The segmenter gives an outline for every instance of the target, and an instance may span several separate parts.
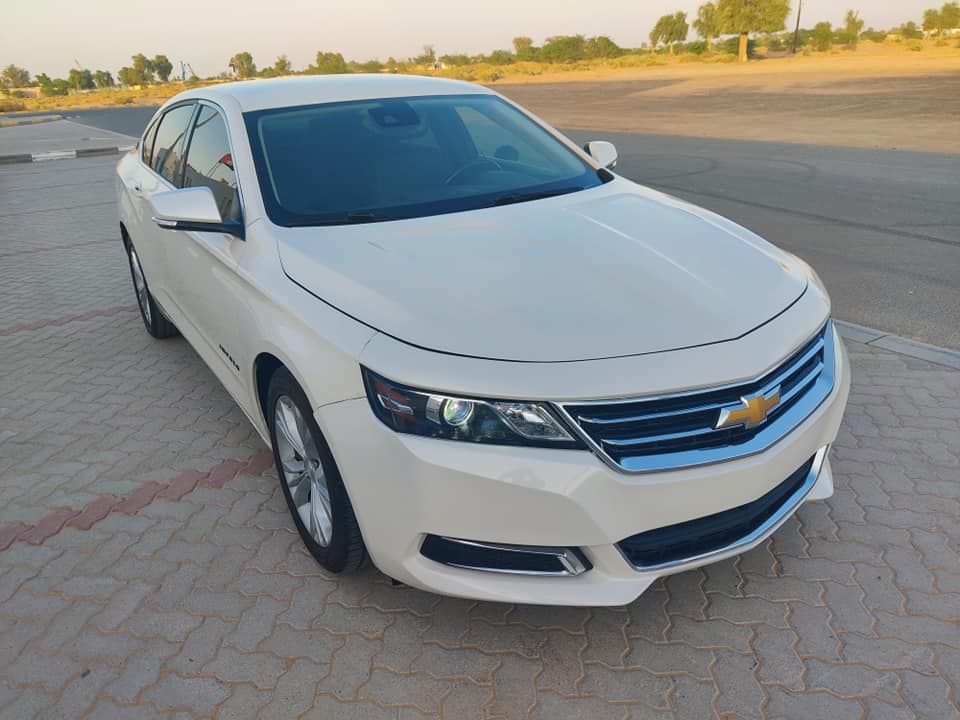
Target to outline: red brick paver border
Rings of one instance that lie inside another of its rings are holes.
[[[18,522],[0,526],[0,550],[4,550],[17,541],[39,544],[59,533],[66,525],[81,530],[88,530],[114,512],[133,515],[157,498],[178,500],[201,484],[219,489],[242,472],[258,476],[273,466],[273,456],[270,450],[264,449],[246,460],[227,459],[221,462],[208,471],[186,470],[170,482],[164,483],[153,481],[145,483],[124,497],[103,495],[91,501],[81,509],[60,508],[51,512],[32,525]]]

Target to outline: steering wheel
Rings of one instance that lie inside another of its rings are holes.
[[[443,180],[443,184],[447,185],[451,184],[463,174],[470,169],[478,167],[491,166],[498,170],[504,169],[501,164],[492,158],[485,156],[481,156],[466,163],[456,170]]]

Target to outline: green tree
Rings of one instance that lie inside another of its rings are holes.
[[[356,69],[357,71],[365,73],[380,73],[384,68],[384,64],[375,59],[357,64]]]
[[[843,35],[847,43],[853,47],[857,46],[859,37],[864,25],[864,20],[860,18],[857,12],[851,9],[847,11],[845,18]]]
[[[162,54],[157,54],[150,62],[160,81],[163,82],[167,82],[173,69],[173,66],[167,56]]]
[[[897,29],[897,31],[903,39],[918,39],[923,37],[923,33],[914,21],[910,21],[905,23]]]
[[[95,87],[93,75],[88,69],[77,69],[75,68],[70,70],[67,81],[71,87],[77,90],[93,89]]]
[[[98,88],[113,87],[115,84],[113,76],[109,71],[101,70],[97,70],[94,74],[94,82]]]
[[[508,50],[501,49],[492,51],[491,53],[483,57],[483,61],[493,65],[507,65],[513,63],[516,57]]]
[[[933,33],[933,31],[939,31],[943,24],[941,14],[937,9],[932,8],[924,11],[922,23],[922,27],[925,32],[929,34]]]
[[[155,69],[151,60],[141,53],[132,56],[132,66],[135,76],[135,80],[132,84],[145,84],[153,81]]]
[[[689,32],[689,25],[687,21],[687,17],[685,12],[676,12],[673,16],[670,25],[670,30],[671,54],[676,43],[685,42]]]
[[[671,19],[671,15],[664,15],[659,18],[650,32],[649,37],[651,45],[651,51],[654,52],[661,41],[664,41],[668,33],[668,26]]]
[[[124,66],[118,72],[118,79],[121,84],[125,86],[129,86],[138,85],[140,81],[137,73],[132,67]]]
[[[278,56],[273,67],[274,73],[279,76],[288,75],[292,72],[292,65],[286,55],[284,54]]]
[[[412,63],[420,65],[434,65],[436,62],[436,54],[434,46],[429,44],[423,46],[423,52],[419,55],[413,58]]]
[[[571,36],[555,36],[547,38],[538,53],[538,59],[548,62],[575,62],[584,58],[586,41],[584,36],[580,34]]]
[[[747,61],[748,37],[750,32],[778,32],[784,29],[786,17],[789,11],[789,0],[718,0],[717,11],[720,19],[719,32],[739,35],[738,50],[738,60],[742,63]]]
[[[315,65],[310,68],[311,73],[316,74],[342,74],[348,72],[347,64],[341,53],[325,52],[321,51],[317,53]]]
[[[447,54],[440,57],[440,61],[447,66],[463,66],[471,64],[473,60],[468,54],[462,53],[455,53],[451,54]]]
[[[13,88],[18,88],[27,86],[30,82],[30,73],[24,68],[12,64],[9,65],[0,72],[0,88],[7,90]]]
[[[587,39],[585,46],[585,55],[590,58],[608,58],[617,57],[623,54],[623,50],[613,41],[609,37],[601,35]]]
[[[536,59],[537,49],[533,44],[533,40],[529,37],[523,36],[514,37],[512,43],[517,60],[532,60]]]
[[[712,41],[718,34],[719,22],[719,18],[716,5],[712,2],[708,2],[699,7],[697,17],[693,22],[693,26],[699,37],[705,40],[708,52],[712,51]]]
[[[671,15],[665,15],[659,18],[650,34],[651,43],[655,47],[660,41],[666,44],[671,55],[674,54],[675,43],[684,41],[689,31],[689,26],[686,20],[686,13],[682,12],[678,12]]]
[[[945,3],[942,7],[940,13],[942,24],[942,29],[952,29],[960,27],[960,3],[954,1]]]
[[[67,80],[61,79],[52,79],[45,74],[39,74],[36,77],[42,95],[47,96],[64,96],[68,94],[71,86]]]
[[[833,30],[830,22],[824,21],[816,24],[813,29],[811,36],[811,42],[814,48],[819,51],[827,51],[832,47],[833,41]]]
[[[256,76],[256,66],[250,53],[245,51],[234,54],[230,59],[228,64],[238,78],[250,78]]]

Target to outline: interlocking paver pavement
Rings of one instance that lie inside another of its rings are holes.
[[[263,444],[214,378],[182,340],[149,340],[136,313],[111,198],[111,158],[0,169],[0,718],[58,717],[381,718],[591,718],[955,718],[960,710],[960,373],[851,342],[854,383],[848,414],[833,452],[837,493],[830,501],[805,505],[769,542],[742,557],[669,578],[626,608],[540,608],[463,601],[394,586],[374,569],[342,579],[324,574],[299,545]]]

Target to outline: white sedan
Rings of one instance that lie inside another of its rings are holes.
[[[188,91],[166,102],[116,172],[121,231],[145,328],[157,339],[183,333],[271,446],[293,521],[316,561],[332,573],[356,569],[369,561],[395,580],[445,594],[510,602],[593,605],[627,604],[660,576],[736,555],[762,542],[806,500],[826,498],[833,489],[828,450],[837,433],[849,389],[849,364],[833,326],[825,287],[806,264],[726,219],[615,175],[616,151],[608,142],[590,142],[582,150],[534,116],[487,88],[454,81],[414,77],[345,75],[242,82]]]

